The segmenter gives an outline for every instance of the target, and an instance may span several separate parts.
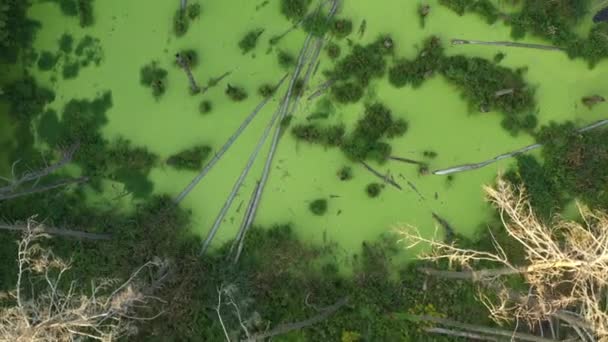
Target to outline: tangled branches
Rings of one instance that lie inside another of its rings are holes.
[[[148,317],[138,315],[151,301],[160,300],[151,295],[154,289],[158,288],[167,274],[167,263],[160,260],[148,262],[136,270],[127,281],[121,282],[115,279],[102,279],[96,283],[92,281],[90,292],[86,293],[78,291],[81,285],[75,281],[67,282],[64,278],[71,265],[40,245],[39,241],[48,236],[40,232],[39,225],[30,220],[18,245],[18,272],[15,290],[9,294],[12,305],[7,305],[0,308],[0,341],[71,341],[79,337],[102,341],[112,341],[135,332],[135,322],[153,319],[161,313]],[[26,283],[32,283],[31,290],[26,291]],[[145,272],[147,281],[142,278]]]
[[[575,329],[583,341],[594,335],[600,340],[608,340],[608,315],[604,307],[608,277],[608,214],[579,207],[582,223],[557,218],[549,225],[538,219],[535,215],[523,188],[516,189],[504,180],[498,180],[497,187],[485,187],[489,200],[497,209],[508,236],[523,247],[526,262],[522,265],[512,263],[501,245],[493,238],[494,252],[485,252],[465,249],[421,236],[417,230],[407,227],[401,230],[403,240],[409,242],[411,246],[421,243],[431,244],[432,252],[421,258],[432,261],[447,260],[450,266],[459,266],[461,271],[443,271],[431,269],[421,269],[429,275],[472,280],[495,293],[491,295],[481,295],[481,300],[489,310],[492,318],[497,322],[514,321],[524,321],[531,325],[555,317]],[[527,292],[521,292],[510,286],[514,277],[519,277],[527,287]]]

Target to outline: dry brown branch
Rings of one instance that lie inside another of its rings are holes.
[[[499,179],[495,188],[485,187],[489,201],[497,208],[503,225],[509,237],[521,245],[525,254],[525,265],[513,265],[500,245],[493,239],[495,252],[485,252],[466,249],[421,235],[415,228],[407,227],[400,230],[403,240],[411,246],[421,243],[430,245],[433,251],[420,257],[432,261],[447,260],[451,266],[459,266],[463,271],[441,271],[422,269],[429,274],[475,281],[494,292],[494,296],[480,296],[481,300],[489,309],[491,317],[498,322],[507,321],[524,321],[531,325],[556,317],[564,321],[564,311],[575,309],[579,317],[570,317],[568,324],[596,336],[601,341],[608,341],[608,315],[602,303],[607,293],[608,277],[608,214],[579,206],[582,223],[557,218],[549,225],[536,217],[523,188],[517,188]],[[528,287],[529,293],[514,295],[513,290],[509,288],[507,280],[514,276],[522,277]],[[495,266],[482,269],[476,268],[481,260]]]
[[[98,240],[108,240],[112,237],[108,234],[91,233],[66,229],[49,227],[40,225],[36,226],[38,227],[31,228],[26,225],[16,224],[7,224],[3,222],[0,222],[0,230],[19,231],[23,232],[29,230],[27,229],[32,229],[34,234],[35,233],[54,235],[67,237],[79,239]]]
[[[122,283],[114,279],[104,279],[96,283],[92,283],[90,293],[78,293],[79,284],[72,282],[66,286],[62,280],[63,275],[70,270],[71,265],[53,254],[50,250],[43,248],[38,242],[47,235],[41,233],[36,222],[29,220],[28,227],[18,245],[18,270],[16,288],[11,294],[14,305],[0,307],[0,341],[37,342],[73,341],[80,338],[101,341],[112,341],[135,332],[135,322],[154,319],[159,315],[148,317],[138,316],[136,308],[144,307],[153,300],[159,300],[150,296],[148,282],[142,281],[141,273],[159,268],[164,270],[166,262],[159,260],[148,262],[135,271],[127,281]],[[37,279],[41,279],[44,289],[33,291],[29,295],[23,290],[27,280],[33,282]]]

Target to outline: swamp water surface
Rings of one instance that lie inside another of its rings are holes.
[[[173,16],[179,5],[179,1],[101,0],[95,2],[95,25],[82,30],[77,19],[63,16],[55,3],[43,2],[32,7],[29,15],[43,23],[35,44],[37,50],[58,51],[58,38],[65,33],[73,35],[76,42],[86,34],[99,39],[103,54],[102,63],[82,68],[76,79],[63,81],[60,71],[34,72],[42,83],[52,87],[58,96],[51,106],[59,111],[64,103],[73,98],[92,98],[107,90],[111,90],[114,106],[108,111],[104,134],[109,138],[122,136],[164,157],[201,143],[218,150],[262,99],[256,92],[261,84],[277,82],[286,72],[277,63],[277,50],[285,50],[296,56],[306,36],[302,30],[294,30],[272,48],[267,41],[290,28],[291,23],[280,14],[279,1],[271,0],[264,7],[262,1],[242,0],[201,1],[202,12],[183,37],[175,37],[172,28]],[[430,213],[439,213],[460,233],[472,236],[493,213],[484,201],[482,185],[491,183],[499,171],[508,169],[511,159],[478,170],[457,174],[450,183],[445,176],[419,175],[416,165],[390,161],[383,165],[370,164],[383,173],[389,172],[403,191],[387,186],[378,198],[370,199],[365,192],[366,185],[379,180],[362,167],[349,161],[339,149],[329,149],[297,141],[286,133],[279,146],[255,223],[262,226],[290,222],[299,236],[314,242],[337,242],[345,257],[359,252],[362,241],[376,239],[401,224],[412,224],[431,236],[438,226]],[[437,34],[445,44],[447,54],[463,54],[491,59],[498,51],[507,54],[501,65],[511,68],[527,67],[526,79],[535,89],[539,122],[574,120],[579,126],[606,117],[608,111],[605,104],[590,110],[580,104],[581,97],[608,89],[608,62],[604,61],[591,70],[583,60],[570,60],[561,52],[479,46],[449,46],[449,39],[458,38],[492,41],[509,40],[510,29],[502,24],[489,25],[473,14],[461,17],[430,0],[431,11],[423,29],[420,24],[417,10],[420,2],[396,0],[345,0],[337,16],[353,20],[354,31],[349,37],[355,43],[370,43],[383,34],[390,34],[395,42],[395,56],[413,58],[426,37]],[[334,105],[328,121],[345,123],[348,130],[363,113],[365,102],[382,101],[398,116],[409,121],[409,130],[403,137],[392,140],[393,156],[423,160],[422,151],[435,151],[439,155],[429,161],[431,170],[467,163],[478,162],[532,143],[533,139],[524,133],[513,137],[500,126],[501,116],[497,113],[472,113],[456,88],[450,85],[440,76],[435,76],[417,89],[391,87],[386,76],[373,82],[365,99],[354,105]],[[286,89],[283,85],[225,156],[182,203],[193,212],[193,230],[205,237]],[[266,144],[214,240],[214,246],[234,238],[241,222],[247,202],[262,171],[270,140]],[[193,71],[200,85],[227,72],[232,72],[221,84],[202,95],[190,95],[185,73],[175,65],[175,52],[191,48],[198,52],[200,63]],[[154,169],[149,176],[156,193],[178,194],[197,175],[163,166]],[[306,100],[326,80],[321,71],[331,68],[332,62],[324,51],[321,55],[319,70],[311,80],[293,122],[302,122],[330,97],[326,95],[311,101]],[[139,69],[152,61],[169,71],[167,91],[158,101],[139,82]],[[255,50],[243,55],[237,42],[252,29],[264,29]],[[223,93],[227,83],[243,87],[250,94],[244,102],[233,102]],[[309,209],[310,201],[326,197],[329,205],[325,216],[314,216]],[[344,183],[337,178],[337,171],[344,166],[352,166],[355,178]],[[212,101],[213,109],[209,115],[200,115],[198,107],[203,99]],[[122,184],[109,184],[104,195],[113,198],[122,192]],[[344,39],[338,40],[344,55],[350,49]],[[364,19],[367,27],[362,37],[356,31]],[[525,42],[544,43],[528,37]],[[122,201],[131,203],[130,196]]]

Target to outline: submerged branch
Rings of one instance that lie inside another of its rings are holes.
[[[181,54],[177,52],[176,57],[177,62],[185,72],[188,78],[191,90],[193,94],[199,93],[201,90],[196,81],[192,73],[192,71],[188,62],[185,57]]]
[[[392,179],[386,175],[383,175],[378,171],[374,169],[369,165],[363,161],[361,161],[361,164],[369,171],[376,176],[381,179],[386,183],[391,185],[400,190],[403,190],[401,186]]]
[[[465,164],[445,169],[442,169],[433,171],[433,175],[446,175],[450,174],[478,169],[499,161],[505,159],[513,157],[527,152],[541,147],[544,145],[540,143],[536,143],[511,152],[499,155],[493,158],[479,163]],[[608,125],[608,119],[604,119],[596,122],[588,126],[582,128],[578,130],[579,133],[583,133],[594,129]]]
[[[547,45],[526,43],[522,43],[503,41],[484,41],[472,40],[456,39],[452,39],[452,45],[477,45],[498,46],[502,46],[523,48],[538,49],[542,50],[557,51],[564,51],[566,50],[560,47]]]
[[[277,327],[267,332],[260,333],[252,335],[252,336],[244,341],[250,342],[257,341],[276,336],[281,335],[288,333],[292,331],[300,330],[304,328],[321,322],[325,320],[337,312],[337,311],[348,303],[348,296],[340,300],[331,306],[327,308],[317,315],[306,320],[297,322],[284,324]]]
[[[398,161],[406,163],[414,164],[419,165],[428,165],[424,162],[423,162],[411,159],[394,156],[390,156],[389,159],[391,160]]]

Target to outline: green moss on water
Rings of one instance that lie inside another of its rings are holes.
[[[328,207],[328,203],[326,199],[319,199],[312,201],[309,206],[309,209],[314,215],[319,216],[324,216],[327,211]]]
[[[167,160],[167,164],[179,170],[189,170],[194,171],[199,170],[203,167],[203,163],[210,155],[212,150],[210,146],[200,145],[179,152],[175,154],[170,156]]]
[[[261,36],[265,29],[254,29],[246,33],[241,39],[238,44],[239,49],[241,50],[242,54],[246,54],[254,50],[257,45],[259,37]]]

